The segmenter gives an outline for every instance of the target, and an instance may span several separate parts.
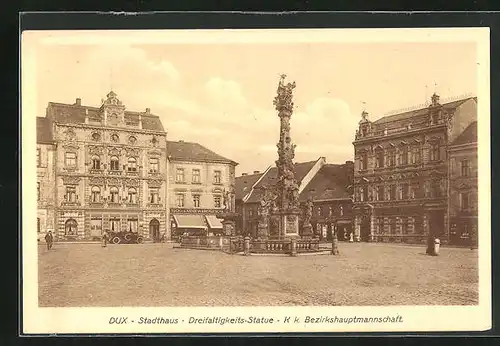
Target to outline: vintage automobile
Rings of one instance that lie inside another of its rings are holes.
[[[115,244],[139,244],[143,243],[144,240],[142,236],[135,232],[109,232],[109,239],[110,243]]]

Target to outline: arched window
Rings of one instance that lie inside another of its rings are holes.
[[[94,202],[100,202],[100,188],[96,186],[93,186],[91,190],[91,201]]]
[[[128,160],[128,170],[129,172],[133,172],[137,171],[137,161],[134,157],[130,157]]]
[[[137,192],[135,188],[129,188],[128,193],[128,202],[131,203],[137,203],[137,198],[136,200],[137,194]]]
[[[119,200],[118,195],[119,192],[117,187],[112,187],[110,188],[110,192],[111,202],[114,203],[118,203]]]
[[[117,156],[112,156],[111,159],[110,166],[110,170],[119,170],[119,160]]]
[[[65,223],[65,235],[77,235],[77,225],[78,227],[76,220],[72,219],[68,219]]]
[[[101,166],[100,165],[100,157],[96,155],[94,155],[94,157],[93,155],[91,159],[92,161],[92,169],[96,169],[99,170]]]

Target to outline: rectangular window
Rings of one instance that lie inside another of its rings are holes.
[[[176,203],[177,207],[181,208],[184,207],[184,194],[176,194]]]
[[[37,233],[40,233],[41,231],[41,229],[40,218],[37,218]]]
[[[114,217],[110,219],[110,227],[112,232],[120,232],[120,219],[116,217]]]
[[[408,163],[408,148],[405,146],[404,146],[401,151],[400,156],[400,161],[401,165],[407,165]]]
[[[40,199],[40,182],[37,182],[37,201],[41,200]]]
[[[176,182],[179,183],[183,183],[184,181],[184,169],[182,168],[177,168],[176,171]]]
[[[432,196],[435,197],[440,197],[442,196],[440,182],[439,180],[433,180],[432,183],[431,187],[432,191]]]
[[[435,143],[431,145],[430,160],[433,161],[438,161],[440,160],[440,156],[439,151],[440,151],[439,144]]]
[[[366,153],[363,153],[361,156],[361,162],[360,166],[362,170],[366,170],[367,169],[368,157]]]
[[[149,197],[150,203],[154,204],[159,203],[159,189],[157,188],[151,188],[149,189],[149,193],[150,199]]]
[[[382,150],[378,150],[376,153],[376,167],[379,168],[383,168],[384,166],[384,152]]]
[[[408,234],[408,218],[404,217],[402,217],[401,220],[401,226],[402,234]]]
[[[66,189],[66,201],[69,202],[76,202],[76,186],[67,186]]]
[[[395,166],[395,161],[396,155],[394,150],[390,150],[388,153],[388,163],[387,163],[389,167],[391,167]]]
[[[159,162],[158,158],[150,158],[150,172],[153,173],[158,173],[159,171]]]
[[[221,171],[214,171],[214,183],[216,184],[220,184],[221,182]]]
[[[66,153],[65,154],[65,163],[66,167],[76,167],[76,153],[72,152],[68,152]]]
[[[413,151],[413,155],[412,160],[413,158],[413,163],[416,164],[420,163],[420,156],[421,158],[420,151],[420,147],[415,147]]]
[[[464,211],[469,209],[469,193],[460,193],[460,204],[461,210],[463,210]]]
[[[37,148],[36,153],[37,167],[40,167],[41,165],[41,149],[39,148]]]
[[[214,197],[214,207],[216,208],[220,208],[221,206],[221,196],[217,195],[215,196]]]
[[[384,186],[379,186],[378,185],[377,190],[376,196],[378,201],[383,201],[384,199]]]
[[[401,196],[400,196],[402,200],[408,199],[409,195],[409,184],[407,183],[403,183],[401,186]]]
[[[138,219],[136,218],[129,218],[127,221],[127,230],[128,232],[132,232],[137,233],[138,231]]]
[[[391,218],[390,221],[390,233],[392,234],[396,234],[396,228],[397,224],[396,222],[396,218]]]
[[[391,185],[390,188],[389,192],[389,196],[390,200],[395,200],[396,198],[396,185]]]
[[[193,204],[195,208],[201,207],[200,206],[200,195],[193,195]]]
[[[461,176],[465,177],[469,176],[469,160],[462,160],[461,163]]]
[[[383,234],[385,231],[384,227],[385,227],[384,223],[384,219],[385,218],[381,217],[379,218],[378,219],[378,228],[379,234]]]
[[[192,183],[200,183],[200,170],[198,169],[193,169],[192,172]]]

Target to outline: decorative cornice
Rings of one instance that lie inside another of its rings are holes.
[[[191,208],[170,208],[170,213],[173,214],[205,214],[207,215],[220,214],[224,213],[224,211],[221,207],[221,209],[211,209]]]
[[[63,176],[62,178],[64,186],[65,185],[78,185],[81,180],[81,178],[77,176]]]
[[[102,145],[90,145],[88,146],[89,150],[89,153],[93,155],[100,155],[104,153],[105,149],[106,148]]]
[[[62,145],[64,147],[62,148],[69,149],[78,150],[79,148],[79,146],[77,144],[69,142],[67,142]]]
[[[152,180],[148,180],[147,182],[150,187],[158,187],[158,188],[162,186],[163,182],[162,180],[156,179],[150,179]]]

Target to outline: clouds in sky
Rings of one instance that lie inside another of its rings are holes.
[[[160,117],[170,140],[181,140],[197,142],[222,155],[238,162],[237,173],[261,170],[273,164],[277,156],[276,145],[279,134],[279,120],[272,103],[278,81],[279,59],[265,59],[266,48],[259,54],[247,47],[221,48],[215,47],[209,52],[205,46],[136,46],[111,44],[107,45],[61,45],[39,46],[38,101],[41,113],[50,101],[70,103],[80,96],[84,105],[96,106],[112,87],[129,110],[141,111],[147,108]],[[325,155],[328,162],[340,163],[353,158],[352,142],[359,118],[360,107],[352,105],[362,97],[378,92],[375,88],[382,83],[384,75],[391,76],[391,72],[373,71],[379,78],[356,79],[355,71],[343,71],[332,67],[364,56],[355,51],[340,50],[334,55],[319,55],[311,49],[296,49],[306,55],[295,58],[301,63],[288,66],[291,81],[297,79],[297,87],[294,92],[296,106],[291,122],[292,140],[296,145],[296,161],[309,161]],[[388,109],[396,107],[379,98],[373,99]],[[407,77],[398,72],[397,77],[404,81]],[[228,52],[234,52],[235,58],[225,57]],[[273,86],[270,78],[275,72],[276,78]],[[362,62],[364,78],[368,72]],[[279,49],[275,46],[267,48],[276,50],[279,56]],[[371,53],[375,60],[376,52],[372,49]],[[405,71],[400,65],[396,71]],[[460,77],[447,73],[455,79]],[[392,55],[384,55],[386,60]],[[314,59],[320,59],[315,65]]]

